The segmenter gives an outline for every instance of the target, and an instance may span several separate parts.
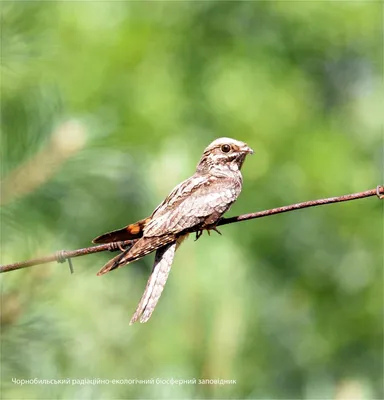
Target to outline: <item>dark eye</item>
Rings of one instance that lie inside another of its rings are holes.
[[[227,144],[223,144],[221,147],[221,151],[225,153],[227,153],[231,150],[231,146]]]

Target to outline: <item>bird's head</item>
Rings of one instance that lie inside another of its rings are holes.
[[[214,173],[215,171],[220,172],[221,169],[224,172],[229,169],[233,171],[237,171],[241,169],[246,156],[249,154],[253,154],[253,150],[245,143],[234,139],[223,137],[225,138],[219,138],[215,140],[205,149],[197,167],[197,173]]]

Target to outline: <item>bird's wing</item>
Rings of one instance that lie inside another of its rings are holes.
[[[154,264],[152,271],[147,283],[146,288],[135,312],[131,319],[130,324],[132,324],[140,318],[141,323],[147,322],[151,316],[160,298],[169,274],[177,245],[176,241],[159,248],[156,252]]]
[[[194,175],[194,176],[186,180],[175,187],[167,197],[154,211],[151,216],[136,222],[120,229],[108,232],[99,236],[92,240],[95,244],[138,239],[142,237],[145,226],[149,223],[154,215],[160,216],[172,209],[179,203],[183,201],[185,197],[189,195],[196,185],[200,185],[207,181],[206,177],[199,175]]]
[[[97,275],[101,275],[138,259],[152,252],[153,251],[177,240],[185,231],[198,225],[204,221],[210,216],[209,223],[213,224],[218,221],[223,213],[227,211],[240,194],[241,188],[241,180],[235,181],[225,178],[221,178],[197,176],[193,176],[176,187],[170,194],[164,202],[159,205],[152,215],[150,221],[144,226],[143,235],[132,247],[111,260],[99,271]]]
[[[143,234],[143,230],[145,226],[149,222],[151,218],[150,217],[143,219],[127,226],[123,228],[106,233],[95,238],[92,242],[97,244],[100,243],[109,243],[119,241],[132,240],[140,238]]]
[[[183,201],[196,190],[199,186],[204,185],[211,179],[207,176],[200,175],[195,173],[194,175],[177,185],[162,202],[156,208],[152,214],[151,218],[156,215],[157,217],[165,213],[174,208]]]
[[[185,230],[193,227],[201,223],[209,216],[213,214],[217,215],[217,221],[225,211],[226,212],[237,198],[241,190],[241,181],[235,182],[226,178],[217,178],[213,177],[201,179],[197,181],[192,177],[174,189],[174,191],[167,197],[168,201],[165,205],[161,204],[154,212],[150,221],[144,228],[144,237],[149,237],[160,236],[166,234],[177,234]]]

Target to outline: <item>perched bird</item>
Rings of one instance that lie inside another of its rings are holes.
[[[197,240],[204,230],[213,230],[219,233],[216,226],[222,216],[238,198],[242,188],[242,176],[240,170],[247,155],[254,152],[246,143],[229,138],[219,138],[212,142],[205,150],[197,166],[196,172],[189,178],[174,188],[168,196],[154,211],[151,216],[121,229],[104,234],[94,239],[92,243],[106,243],[133,239],[137,239],[133,246],[110,260],[97,274],[101,275],[132,262],[156,250],[154,265],[144,293],[130,323],[131,324],[137,321],[146,322],[151,316],[162,292],[170,271],[176,249],[192,230],[196,233]]]

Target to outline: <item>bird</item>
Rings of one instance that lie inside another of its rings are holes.
[[[106,233],[93,239],[93,243],[99,244],[130,240],[135,240],[134,245],[126,249],[106,263],[96,275],[101,275],[137,260],[152,252],[156,251],[152,271],[141,299],[131,319],[130,324],[140,320],[141,323],[148,322],[160,298],[169,274],[176,251],[181,244],[191,232],[196,232],[196,241],[206,229],[209,235],[211,230],[221,234],[216,227],[223,215],[237,199],[242,189],[243,180],[241,170],[247,154],[253,154],[253,150],[244,142],[229,138],[223,137],[215,140],[206,147],[197,166],[195,173],[189,178],[177,185],[157,208],[153,211],[152,215],[137,222],[120,229]]]

